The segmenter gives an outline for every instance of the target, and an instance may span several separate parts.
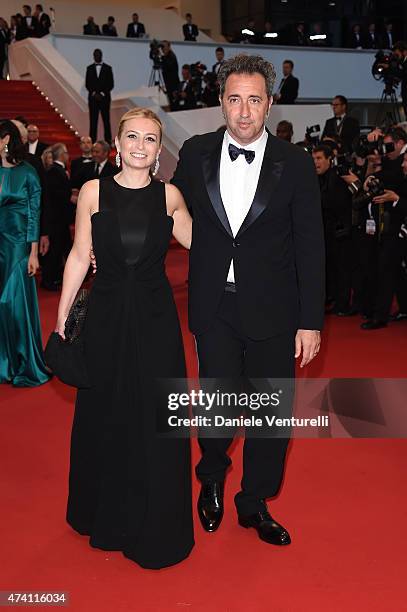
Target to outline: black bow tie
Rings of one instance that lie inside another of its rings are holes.
[[[244,155],[245,158],[248,164],[252,163],[255,157],[255,151],[236,147],[234,144],[230,143],[228,149],[229,155],[232,161],[236,160],[240,154]]]

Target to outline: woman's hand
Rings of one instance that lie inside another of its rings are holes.
[[[27,268],[28,274],[30,277],[35,276],[35,275],[38,270],[39,266],[39,262],[37,254],[31,253],[28,260],[28,264]]]
[[[54,331],[60,335],[63,340],[65,340],[65,324],[67,317],[68,316],[59,316],[57,321],[56,326]]]

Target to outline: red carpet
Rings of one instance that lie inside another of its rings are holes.
[[[238,490],[241,471],[241,443],[234,445],[233,468],[227,480],[225,517],[219,532],[211,534],[204,533],[195,514],[196,545],[190,557],[178,566],[156,572],[141,569],[118,553],[109,553],[89,548],[86,538],[75,534],[65,523],[70,428],[75,391],[54,380],[45,386],[35,389],[14,389],[4,385],[0,388],[1,398],[1,567],[0,590],[69,591],[70,609],[76,612],[163,611],[249,612],[360,611],[406,610],[405,583],[407,500],[405,481],[407,462],[407,446],[404,440],[296,440],[290,448],[283,492],[270,506],[272,513],[288,527],[293,539],[292,546],[282,549],[261,542],[253,530],[245,530],[237,525],[232,496]],[[311,376],[405,376],[407,325],[400,323],[372,333],[360,331],[358,318],[342,320],[328,317],[320,356],[304,375]],[[168,266],[182,320],[190,374],[196,374],[193,340],[186,330],[186,256],[180,249],[171,249]],[[39,291],[44,339],[55,324],[58,296]],[[193,444],[194,464],[199,454],[195,440]],[[163,499],[162,516],[165,522],[165,503]],[[195,504],[198,486],[194,479]]]
[[[50,103],[30,81],[14,81],[0,80],[0,119],[12,119],[18,116],[24,116],[28,121],[33,123],[38,126],[40,133],[40,141],[50,144],[60,142],[64,142],[67,146],[71,157],[75,157],[81,154],[79,147],[79,138],[65,121]]]

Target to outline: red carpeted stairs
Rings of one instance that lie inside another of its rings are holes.
[[[75,132],[60,114],[51,103],[31,81],[14,81],[0,80],[0,119],[12,119],[18,116],[24,116],[29,122],[38,126],[40,133],[40,140],[45,143],[52,144],[59,142],[64,142],[67,146],[71,158],[80,155],[79,142],[79,138]]]

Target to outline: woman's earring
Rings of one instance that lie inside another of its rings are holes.
[[[159,159],[159,157],[157,156],[152,174],[154,176],[156,175],[159,169],[160,164]]]
[[[5,144],[4,151],[5,154],[7,155],[9,152],[8,146],[9,145]]]
[[[120,167],[121,163],[121,159],[120,152],[117,152],[115,159],[116,166],[119,167]]]

